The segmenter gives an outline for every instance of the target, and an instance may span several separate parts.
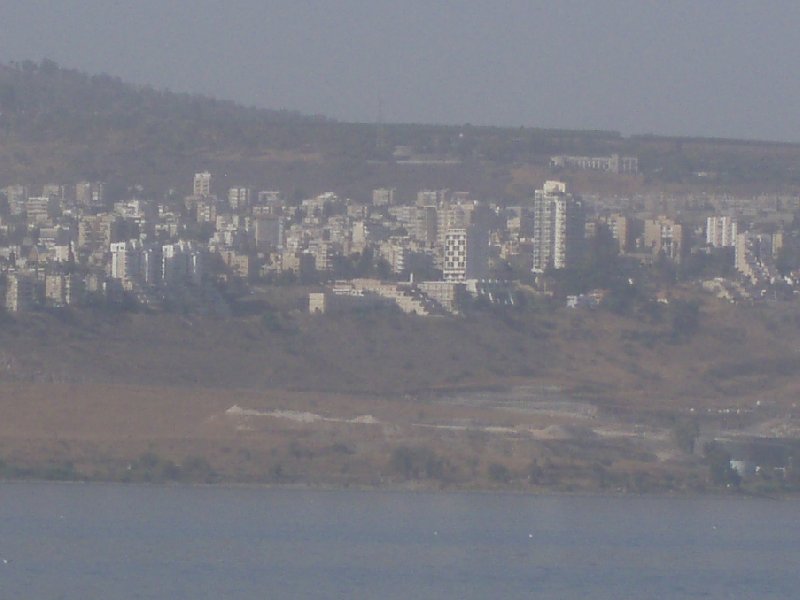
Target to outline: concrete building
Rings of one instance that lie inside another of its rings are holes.
[[[444,237],[443,264],[443,277],[445,282],[463,282],[469,279],[479,279],[486,278],[488,274],[488,257],[489,241],[488,230],[475,224],[464,228],[452,228],[447,231]]]
[[[121,219],[111,214],[106,213],[97,215],[88,215],[80,217],[78,224],[78,245],[80,248],[89,247],[97,247],[108,248],[109,244],[118,240],[122,225]]]
[[[310,247],[310,249],[314,256],[315,262],[315,269],[320,272],[332,271],[334,267],[334,262],[336,255],[333,245],[329,242],[320,242]]]
[[[266,207],[271,209],[271,213],[278,213],[286,202],[283,192],[276,190],[260,190],[257,195],[257,204],[260,206]]]
[[[196,173],[193,180],[193,195],[198,197],[211,195],[211,174],[207,171],[204,172]]]
[[[248,253],[242,253],[231,250],[225,250],[220,252],[223,263],[227,268],[228,272],[234,277],[246,280],[250,280],[258,273],[256,257]]]
[[[412,283],[384,282],[375,279],[364,278],[343,282],[337,282],[333,288],[334,294],[374,296],[378,296],[393,303],[403,312],[407,314],[415,314],[419,316],[426,316],[440,312],[440,307],[426,296]]]
[[[390,212],[405,229],[410,237],[423,243],[430,247],[435,247],[438,237],[438,219],[437,208],[434,206],[398,206],[390,208]]]
[[[728,216],[711,216],[707,218],[706,231],[706,243],[713,247],[735,247],[738,229],[736,220],[732,217]]]
[[[281,256],[281,270],[294,272],[299,277],[303,277],[309,275],[315,271],[315,256],[309,252],[297,250],[298,251],[291,251],[283,252]]]
[[[772,234],[772,255],[773,259],[777,258],[784,245],[784,231],[778,231]]]
[[[136,239],[123,242],[118,242],[110,244],[111,261],[109,274],[111,278],[120,280],[124,283],[133,281],[138,276],[140,269],[139,259],[140,257],[141,245]]]
[[[535,191],[533,211],[534,215],[533,232],[533,273],[542,273],[549,269],[563,269],[575,267],[582,257],[585,243],[585,214],[582,203],[567,192],[565,183],[556,181],[546,181],[543,188]]]
[[[22,312],[31,309],[35,304],[35,278],[31,275],[20,273],[10,273],[7,277],[6,285],[5,306],[7,311],[12,312]]]
[[[436,209],[437,223],[437,246],[441,248],[445,242],[445,237],[450,229],[463,229],[469,227],[473,222],[473,214],[476,209],[476,204],[472,203],[463,203],[459,204],[448,202],[444,202]]]
[[[618,154],[611,154],[613,155],[601,157],[579,156],[560,155],[551,157],[550,164],[552,168],[568,168],[599,171],[617,174],[634,174],[638,173],[638,158],[634,156],[621,156]]]
[[[57,184],[44,184],[42,187],[42,196],[55,199],[60,202],[64,200],[65,196],[65,190],[63,185]]]
[[[49,306],[56,307],[73,305],[82,303],[84,291],[83,281],[74,274],[52,274],[45,277],[45,303]]]
[[[195,206],[196,214],[196,221],[199,223],[216,223],[217,211],[215,202],[211,199],[204,199],[197,202]]]
[[[50,201],[50,197],[45,195],[37,197],[29,197],[25,203],[26,218],[28,225],[37,225],[45,223],[49,220],[48,209]]]
[[[148,247],[142,248],[139,254],[139,283],[149,286],[153,286],[157,285],[161,282],[162,262],[161,247]]]
[[[250,188],[244,187],[233,187],[228,190],[228,202],[232,210],[237,211],[244,211],[250,206],[251,200],[251,192]]]
[[[378,249],[380,257],[386,261],[390,266],[393,273],[400,274],[406,271],[410,266],[412,252],[408,246],[408,238],[393,238],[388,241],[381,244]]]
[[[9,206],[10,215],[19,215],[23,213],[25,206],[25,202],[27,199],[29,194],[27,186],[17,184],[8,186],[3,189],[6,196]]]
[[[202,281],[204,270],[203,253],[190,242],[182,241],[162,246],[162,267],[161,278],[165,285],[180,285],[188,283],[199,285]]]
[[[425,281],[417,284],[418,287],[426,296],[440,305],[444,311],[453,314],[458,314],[461,307],[466,297],[466,286],[464,283],[435,281]]]
[[[137,239],[132,239],[125,242],[110,243],[110,250],[111,256],[109,274],[111,278],[122,282],[123,288],[129,289],[135,284],[152,286],[160,283],[162,267],[161,252],[159,248],[151,247],[146,247]]]
[[[283,223],[284,221],[282,217],[272,216],[274,217],[260,217],[252,219],[251,229],[252,240],[256,248],[260,250],[265,250],[271,248],[279,248],[283,247],[284,241],[284,232]]]
[[[748,236],[746,232],[742,232],[737,234],[735,246],[735,269],[747,277],[753,277],[753,270],[748,259]]]
[[[315,292],[309,293],[309,314],[333,314],[347,312],[362,309],[376,308],[392,302],[376,294],[352,293],[342,294],[329,291]]]
[[[419,206],[433,206],[437,207],[450,200],[450,189],[433,190],[427,189],[418,191],[416,203]]]
[[[382,188],[373,190],[372,195],[372,202],[373,206],[393,206],[395,202],[396,189],[392,188]]]
[[[77,205],[83,207],[88,207],[92,206],[97,207],[103,205],[105,201],[104,184],[101,182],[85,182],[80,182],[75,185],[75,200]]]
[[[613,214],[607,218],[607,225],[614,240],[617,241],[619,252],[623,254],[631,250],[632,226],[631,219],[625,215],[617,214]]]
[[[654,255],[662,254],[668,258],[676,262],[680,262],[685,250],[685,234],[683,226],[675,221],[664,216],[661,216],[655,219],[649,219],[644,221],[644,243],[646,248]]]
[[[85,207],[91,205],[92,201],[92,184],[89,182],[80,182],[75,185],[75,200],[77,205]]]

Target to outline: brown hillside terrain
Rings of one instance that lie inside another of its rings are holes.
[[[283,313],[279,324],[255,315],[224,320],[168,315],[87,313],[37,314],[5,320],[0,328],[0,456],[12,474],[162,481],[177,476],[181,464],[192,466],[191,479],[379,485],[428,479],[443,485],[490,487],[509,480],[564,489],[596,489],[612,483],[620,489],[663,489],[699,485],[697,464],[674,448],[668,428],[671,416],[752,407],[759,401],[770,410],[762,418],[791,412],[798,392],[798,311],[735,307],[708,300],[702,305],[700,330],[687,339],[675,339],[665,319],[648,322],[597,311],[546,310],[480,314],[462,319],[414,318],[387,312],[318,317]],[[499,401],[508,387],[531,390],[521,406]],[[562,389],[558,406],[536,392],[547,389]]]
[[[385,312],[316,317],[294,313],[276,323],[258,316],[218,319],[172,315],[67,313],[59,316],[43,313],[5,321],[0,331],[0,364],[2,381],[19,381],[201,387],[228,389],[276,389],[364,394],[393,394],[452,388],[501,386],[524,381],[546,382],[574,392],[625,403],[693,402],[694,397],[713,401],[738,397],[749,399],[769,394],[782,399],[794,384],[798,345],[797,318],[793,312],[729,306],[709,300],[702,305],[699,330],[689,338],[674,339],[666,316],[653,321],[617,316],[604,311],[545,310],[477,314],[469,318],[420,318]]]

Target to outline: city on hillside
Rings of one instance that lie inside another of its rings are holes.
[[[7,185],[0,196],[0,262],[5,310],[12,313],[69,306],[95,306],[229,315],[229,299],[264,284],[309,286],[308,311],[321,314],[389,306],[421,317],[464,313],[465,306],[518,304],[523,292],[578,309],[622,300],[643,282],[689,282],[708,293],[731,302],[767,302],[794,299],[800,286],[799,197],[795,195],[736,196],[725,194],[576,195],[558,176],[566,172],[584,169],[636,174],[636,157],[554,156],[551,161],[552,178],[524,202],[478,198],[468,191],[420,189],[415,197],[400,197],[392,186],[373,190],[371,197],[352,199],[329,192],[291,201],[281,190],[257,190],[244,185],[217,190],[213,173],[199,171],[183,190],[169,190],[160,198],[147,197],[140,188],[129,189],[123,198],[106,198],[104,182]],[[670,302],[661,285],[647,287],[653,301]]]

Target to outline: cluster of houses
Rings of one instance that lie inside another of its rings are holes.
[[[136,188],[109,198],[103,182],[31,186],[12,184],[2,190],[0,209],[0,296],[9,312],[100,302],[132,302],[157,308],[174,301],[223,308],[217,290],[221,284],[243,286],[261,281],[315,283],[321,286],[309,297],[311,312],[329,312],[388,303],[410,313],[425,315],[458,313],[466,300],[480,298],[492,303],[515,304],[515,280],[538,286],[551,272],[578,266],[590,250],[593,237],[607,235],[619,253],[645,265],[661,259],[680,264],[691,252],[722,253],[736,269],[738,280],[709,282],[705,289],[734,298],[755,287],[793,280],[779,275],[774,264],[788,234],[783,227],[799,204],[795,197],[746,202],[729,197],[684,198],[575,196],[563,181],[547,181],[528,198],[515,200],[475,198],[468,192],[429,188],[402,197],[395,188],[374,189],[369,197],[351,200],[328,191],[312,197],[288,199],[282,192],[235,185],[220,193],[210,172],[195,173],[190,194],[171,192],[158,200]],[[635,163],[613,156],[611,166],[588,164],[588,168],[636,169]],[[572,307],[601,303],[602,292],[570,299]],[[752,205],[774,209],[766,216],[752,213]],[[761,229],[758,224],[766,219],[773,226]]]

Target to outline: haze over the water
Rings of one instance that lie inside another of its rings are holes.
[[[287,108],[352,121],[376,121],[380,105],[386,122],[461,123],[618,130],[623,132],[730,137],[800,141],[798,112],[800,49],[800,3],[787,1],[751,2],[596,0],[589,2],[476,1],[284,0],[197,1],[149,0],[119,3],[106,0],[4,2],[0,5],[3,24],[0,52],[3,61],[50,58],[64,66],[181,91],[201,93],[268,108]]]

